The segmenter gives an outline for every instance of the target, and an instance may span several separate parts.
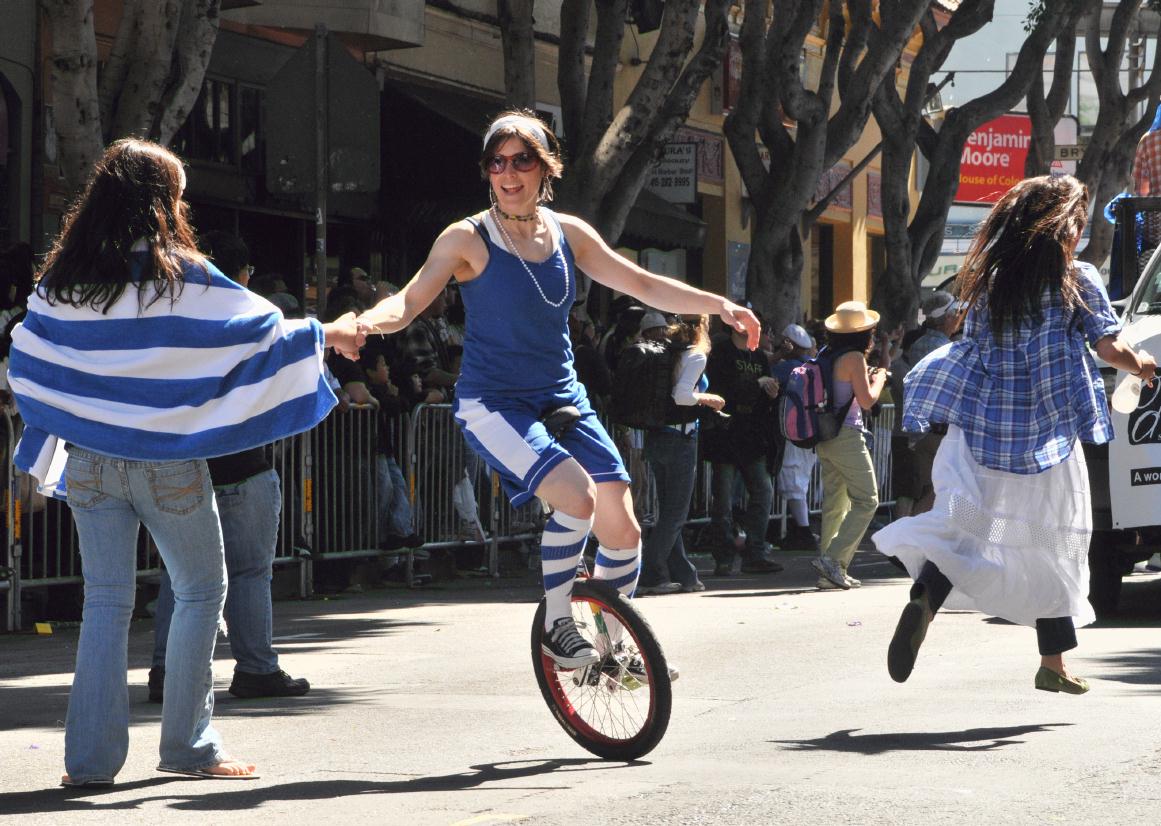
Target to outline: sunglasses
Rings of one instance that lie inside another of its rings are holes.
[[[505,172],[510,161],[516,172],[526,173],[536,169],[540,164],[540,158],[532,152],[525,151],[513,155],[507,156],[500,154],[496,154],[486,160],[486,168],[489,174],[498,175]]]

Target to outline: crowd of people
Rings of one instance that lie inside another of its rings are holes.
[[[401,415],[418,403],[450,403],[467,445],[496,475],[513,506],[541,499],[547,515],[540,543],[545,614],[540,648],[563,670],[592,666],[603,657],[571,617],[570,598],[579,561],[593,533],[597,545],[593,575],[629,597],[704,590],[683,535],[698,461],[712,465],[711,523],[697,543],[713,554],[715,576],[778,573],[772,545],[811,554],[821,591],[858,588],[849,565],[879,505],[868,423],[886,398],[905,409],[892,439],[902,517],[875,533],[873,542],[916,580],[886,654],[891,678],[907,680],[934,615],[945,604],[962,603],[1037,629],[1041,658],[1035,688],[1077,694],[1089,689],[1062,661],[1092,613],[1087,604],[1088,487],[1079,442],[1110,439],[1107,404],[1088,347],[1110,364],[1151,383],[1156,362],[1125,344],[1098,277],[1072,258],[1087,216],[1087,192],[1072,177],[1029,179],[1007,193],[980,229],[956,296],[938,292],[924,300],[920,331],[879,330],[880,315],[860,301],[842,302],[822,321],[789,324],[772,336],[750,307],[647,271],[614,252],[584,220],[546,207],[563,166],[556,136],[530,112],[498,116],[485,133],[479,164],[492,206],[444,229],[416,275],[400,289],[351,268],[327,297],[322,319],[309,318],[278,276],[255,274],[243,240],[218,233],[195,239],[184,205],[185,173],[179,158],[158,145],[129,138],[107,148],[18,310],[19,287],[6,298],[13,305],[8,380],[25,425],[14,463],[70,506],[80,540],[86,598],[65,732],[65,786],[112,784],[128,753],[127,637],[133,605],[136,535],[143,524],[165,560],[149,696],[162,704],[159,770],[194,777],[244,779],[258,776],[255,765],[229,756],[213,723],[212,657],[220,619],[228,626],[236,669],[229,691],[239,697],[302,695],[311,685],[282,671],[271,638],[270,578],[282,494],[261,446],[316,426],[338,404],[370,405],[381,417],[376,462],[385,548],[419,546],[394,446]],[[782,425],[786,398],[811,368],[822,368],[833,426],[808,445],[789,440]],[[652,365],[662,398],[646,427],[607,429],[628,364]],[[643,539],[622,448],[637,437],[655,480],[658,510]],[[578,298],[579,273],[623,296],[602,332]],[[816,461],[824,479],[820,535],[813,534],[805,494]],[[792,521],[784,535],[770,536],[770,503],[775,490],[786,500]],[[644,667],[630,651],[606,651],[631,672]],[[1030,485],[1040,492],[1040,514],[1022,512]]]

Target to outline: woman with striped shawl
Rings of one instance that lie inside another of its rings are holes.
[[[325,326],[313,320],[287,321],[274,306],[225,277],[197,251],[182,196],[186,180],[179,158],[156,144],[130,139],[113,143],[101,158],[46,261],[23,323],[13,334],[9,380],[26,426],[14,460],[49,492],[68,500],[79,536],[86,597],[66,724],[64,786],[108,786],[125,763],[128,749],[127,637],[134,602],[136,542],[141,523],[148,529],[172,578],[176,604],[169,636],[158,770],[201,777],[256,778],[255,765],[229,758],[211,721],[213,702],[211,663],[226,586],[221,529],[205,459],[265,444],[313,427],[337,402],[322,375],[323,351],[328,344],[353,354],[363,342],[351,315]]]

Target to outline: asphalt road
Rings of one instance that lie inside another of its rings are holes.
[[[305,698],[240,702],[226,694],[232,667],[227,644],[218,646],[216,720],[232,753],[258,763],[264,777],[250,782],[189,780],[156,773],[159,708],[144,702],[152,622],[134,622],[131,639],[133,721],[129,761],[112,790],[88,794],[54,787],[63,769],[63,726],[76,630],[50,636],[0,636],[0,814],[24,825],[73,823],[424,824],[930,824],[1157,823],[1161,810],[1161,576],[1134,576],[1126,584],[1122,618],[1083,630],[1071,666],[1093,684],[1090,694],[1078,698],[1032,690],[1037,661],[1034,632],[971,613],[943,614],[934,624],[910,682],[898,686],[886,675],[885,650],[908,587],[881,558],[861,553],[854,569],[866,586],[851,592],[818,592],[805,556],[787,556],[783,575],[712,580],[706,593],[645,598],[640,603],[680,672],[668,736],[637,765],[595,760],[565,737],[540,699],[530,667],[528,629],[537,592],[529,580],[467,581],[419,592],[391,589],[332,599],[276,603],[276,633],[285,669],[315,685]]]

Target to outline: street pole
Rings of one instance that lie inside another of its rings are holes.
[[[317,297],[317,314],[320,319],[325,317],[327,292],[327,191],[329,187],[327,143],[328,128],[327,73],[327,29],[325,24],[317,23],[314,30],[315,46],[315,76],[314,80],[316,172],[315,177],[315,234],[314,267]]]

